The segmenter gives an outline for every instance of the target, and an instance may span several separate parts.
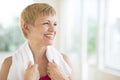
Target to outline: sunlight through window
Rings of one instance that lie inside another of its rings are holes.
[[[1,9],[0,16],[0,53],[4,52],[8,52],[15,51],[18,46],[20,46],[20,45],[24,40],[21,34],[19,27],[19,16],[22,10],[26,5],[31,3],[33,1],[31,0],[26,0],[28,1],[24,0],[2,0],[0,3],[0,11]]]

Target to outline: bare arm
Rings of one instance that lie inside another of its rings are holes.
[[[71,61],[70,60],[67,55],[63,54],[62,54],[64,59],[68,64],[69,66],[73,69]],[[69,78],[70,80],[74,80],[74,77],[73,70],[72,71],[72,72]]]
[[[8,73],[11,65],[12,63],[12,56],[11,56],[7,58],[6,58],[2,64],[0,72],[0,80],[7,80]]]

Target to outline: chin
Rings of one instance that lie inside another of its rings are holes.
[[[48,45],[53,45],[53,42],[49,42],[49,43],[46,44]]]
[[[53,43],[49,43],[48,45],[53,45]]]

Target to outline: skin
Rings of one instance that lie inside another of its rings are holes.
[[[34,59],[35,64],[31,64],[31,62],[29,62],[27,69],[25,71],[24,76],[24,80],[38,80],[39,78],[48,74],[49,77],[53,80],[73,80],[72,78],[72,74],[68,77],[60,66],[55,63],[54,61],[50,62],[47,59],[45,53],[46,53],[46,49],[48,45],[52,45],[53,43],[54,38],[56,34],[56,20],[55,16],[54,16],[48,15],[50,16],[41,16],[37,18],[34,25],[26,24],[25,23],[23,29],[27,32],[28,36],[29,45],[32,51]],[[3,80],[7,80],[7,76],[8,76],[9,69],[12,63],[12,57],[9,57],[5,59],[2,65],[2,67],[0,73],[0,79]],[[64,59],[65,59],[66,62],[70,65],[69,59],[67,58],[68,57],[62,54]],[[37,75],[34,75],[35,74]]]
[[[11,56],[7,58],[6,58],[2,64],[0,72],[0,80],[7,80],[7,76],[8,76],[9,69],[12,63],[12,57]]]

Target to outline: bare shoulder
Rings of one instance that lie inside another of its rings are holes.
[[[6,58],[5,59],[3,63],[3,65],[11,65],[12,61],[12,56],[10,56]]]
[[[0,75],[0,79],[3,80],[7,80],[8,73],[11,65],[12,63],[12,56],[10,56],[6,58],[3,62],[1,66]]]

